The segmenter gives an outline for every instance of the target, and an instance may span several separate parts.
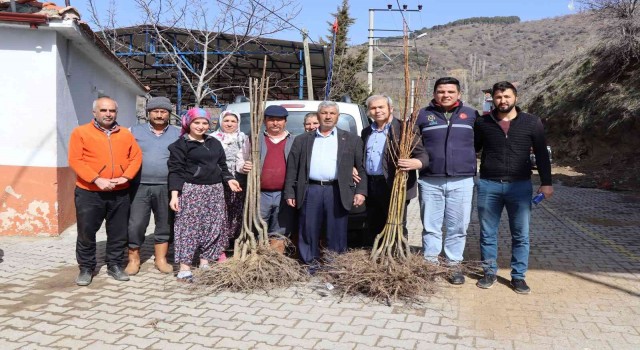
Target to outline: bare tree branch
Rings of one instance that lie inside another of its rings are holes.
[[[195,105],[199,106],[205,98],[222,88],[211,88],[213,81],[222,75],[226,75],[225,68],[248,44],[259,43],[261,37],[273,34],[291,28],[289,21],[297,15],[298,9],[289,2],[284,0],[273,1],[268,5],[257,5],[257,0],[219,0],[215,1],[195,0],[134,0],[146,17],[146,27],[151,28],[160,47],[165,55],[163,62],[173,64],[187,86],[195,96]],[[279,17],[274,17],[273,12],[278,12]],[[178,34],[182,39],[177,39]]]

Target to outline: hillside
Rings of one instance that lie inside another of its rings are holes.
[[[630,190],[640,189],[640,112],[640,62],[635,62],[622,69],[618,58],[604,51],[598,32],[602,22],[585,13],[543,20],[502,24],[448,24],[436,29],[426,30],[426,35],[415,40],[416,47],[411,49],[412,72],[416,74],[430,56],[429,76],[431,84],[438,77],[451,75],[460,79],[466,92],[463,98],[478,108],[482,89],[490,88],[496,81],[507,80],[519,83],[520,103],[526,110],[544,118],[549,144],[553,147],[555,164],[571,167],[586,176],[556,176],[566,184],[609,189]],[[374,91],[390,94],[397,99],[403,90],[401,48],[380,47],[392,61],[377,53],[374,62]],[[386,39],[380,44],[401,45],[401,39]]]
[[[415,40],[415,47],[411,49],[412,72],[417,74],[418,70],[426,64],[426,58],[430,56],[429,78],[435,78],[448,75],[458,76],[464,86],[465,100],[479,106],[481,91],[499,80],[522,81],[530,75],[565,57],[590,46],[596,39],[597,25],[593,25],[593,20],[586,14],[573,15],[541,20],[506,24],[467,24],[448,26],[439,29],[419,30],[426,35]],[[402,47],[379,47],[392,61],[387,60],[379,51],[375,53],[374,66],[374,90],[398,96],[402,90]],[[379,45],[403,45],[400,39],[386,39]],[[367,47],[362,45],[352,49]]]
[[[640,137],[640,62],[633,62],[625,68],[600,47],[567,58],[530,77],[524,83],[522,87],[527,93],[522,101],[526,110],[544,117],[549,142],[554,148],[555,160],[563,165],[568,165],[587,176],[561,179],[565,183],[582,186],[608,189],[629,190],[640,190]]]

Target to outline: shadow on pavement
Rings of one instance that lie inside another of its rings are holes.
[[[633,291],[627,289],[614,284],[608,283],[602,280],[598,280],[595,276],[598,275],[591,275],[595,277],[585,276],[586,275],[571,272],[567,272],[567,274],[571,275],[580,279],[593,283],[597,284],[613,289],[623,292],[631,296],[640,297],[640,293]]]

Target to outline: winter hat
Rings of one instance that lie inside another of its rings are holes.
[[[189,133],[189,129],[190,125],[194,120],[202,118],[207,120],[210,124],[211,116],[209,112],[201,108],[194,107],[190,109],[183,115],[182,120],[182,125],[181,134],[183,135]]]
[[[277,105],[272,105],[268,107],[264,110],[264,114],[265,118],[268,117],[276,117],[285,118],[288,116],[288,112],[284,107]]]
[[[164,109],[170,112],[172,111],[173,107],[170,101],[167,97],[154,97],[147,101],[146,111],[150,111],[156,109]]]

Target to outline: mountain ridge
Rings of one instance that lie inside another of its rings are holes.
[[[539,20],[504,24],[460,24],[456,26],[426,30],[427,35],[410,41],[414,47],[410,48],[410,63],[412,75],[416,76],[429,63],[428,76],[432,85],[436,78],[444,76],[453,76],[459,79],[463,86],[464,99],[479,107],[483,89],[490,88],[494,82],[505,80],[519,82],[565,57],[570,56],[597,43],[598,22],[594,24],[594,17],[586,13],[581,13]],[[401,96],[404,89],[403,77],[402,40],[398,37],[379,42],[384,55],[374,49],[374,92],[391,94],[397,98]],[[362,67],[359,77],[366,80],[366,67]],[[367,48],[367,44],[351,47],[353,51]],[[388,47],[383,45],[394,45],[398,47]]]

